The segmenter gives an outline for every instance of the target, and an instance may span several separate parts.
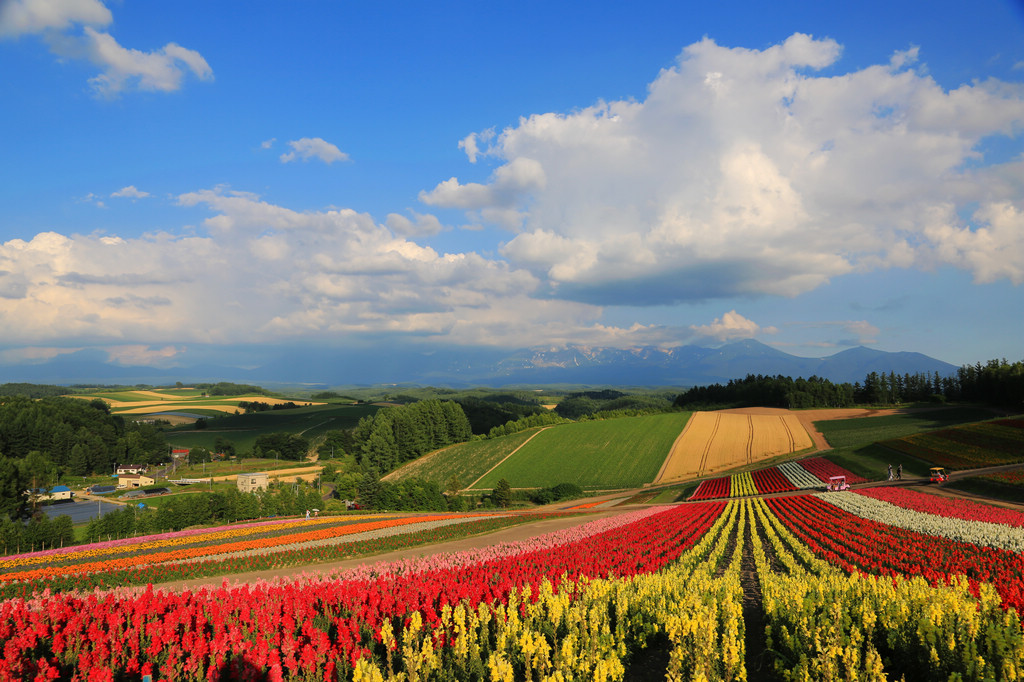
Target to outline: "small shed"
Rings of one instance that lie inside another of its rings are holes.
[[[115,474],[119,476],[125,474],[145,474],[148,470],[148,466],[144,464],[118,464],[115,469]]]
[[[249,473],[238,474],[237,479],[237,487],[240,492],[249,493],[255,492],[261,490],[266,490],[269,486],[269,477],[267,473],[263,472]]]
[[[73,496],[73,491],[67,485],[56,485],[49,489],[41,488],[37,490],[39,500],[46,501],[58,501],[71,500]]]

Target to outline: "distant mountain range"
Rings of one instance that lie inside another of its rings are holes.
[[[687,386],[723,383],[753,374],[809,377],[813,375],[837,382],[862,382],[871,371],[900,374],[935,373],[945,376],[957,371],[957,366],[914,352],[886,352],[858,346],[823,358],[808,358],[791,355],[754,340],[744,340],[716,348],[685,346],[669,349],[646,347],[630,349],[589,348],[573,346],[557,350],[531,350],[499,361],[497,375],[507,378],[507,383],[580,383],[626,385],[676,385]]]
[[[647,347],[620,349],[575,346],[527,349],[512,353],[488,350],[447,349],[426,353],[407,348],[399,352],[310,350],[281,350],[274,359],[252,368],[207,365],[160,369],[124,366],[107,362],[101,353],[86,351],[62,356],[46,363],[0,366],[0,383],[23,382],[58,384],[163,384],[177,381],[194,382],[232,381],[265,385],[303,385],[330,387],[395,383],[443,386],[549,384],[635,386],[689,386],[723,383],[752,374],[804,377],[817,376],[836,382],[862,382],[869,372],[905,374],[936,373],[946,376],[956,372],[956,366],[916,352],[886,352],[858,346],[823,358],[806,358],[788,354],[754,340],[745,340],[713,348],[688,345],[670,349]]]

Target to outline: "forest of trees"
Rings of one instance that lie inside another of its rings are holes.
[[[499,393],[482,397],[468,396],[456,398],[456,402],[461,406],[471,426],[472,433],[476,435],[488,434],[493,428],[502,426],[509,422],[549,412],[533,398],[511,393]]]
[[[590,417],[635,415],[656,412],[662,412],[672,407],[671,398],[656,395],[638,394],[628,394],[611,388],[601,390],[572,392],[560,400],[554,411],[558,415],[566,419],[577,420]]]
[[[473,435],[469,421],[460,405],[455,402],[433,399],[415,402],[407,405],[382,409],[372,416],[361,419],[352,433],[357,449],[354,453],[364,469],[373,468],[380,474],[387,473],[401,464],[436,449],[471,439]]]
[[[791,408],[832,407],[847,407],[855,404],[854,387],[849,384],[835,384],[828,380],[813,376],[808,379],[799,378],[795,380],[786,376],[748,375],[743,379],[729,381],[726,385],[716,384],[691,388],[676,398],[675,405],[686,410],[752,406]]]
[[[108,406],[101,400],[87,401],[69,398],[46,398],[35,400],[23,397],[2,397],[0,401],[0,456],[21,461],[32,452],[39,452],[62,471],[75,475],[85,475],[92,472],[110,472],[118,462],[157,463],[168,460],[168,447],[162,432],[153,425],[124,419],[110,414]]]
[[[716,384],[692,388],[676,397],[675,405],[684,409],[709,409],[726,407],[763,406],[788,408],[845,407],[856,404],[889,405],[917,402],[962,402],[986,404],[1024,412],[1024,362],[1009,362],[1004,359],[962,366],[955,375],[943,377],[938,373],[904,374],[869,372],[863,382],[835,384],[828,380],[813,376],[808,379],[779,376],[749,375],[743,379],[729,381],[726,385]]]

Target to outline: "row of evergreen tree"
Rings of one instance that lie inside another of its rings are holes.
[[[415,459],[428,452],[453,444],[470,440],[473,434],[469,421],[460,405],[456,402],[431,399],[400,406],[385,408],[368,417],[362,418],[353,431],[357,459],[364,469],[372,468],[381,474],[388,472],[405,462]]]
[[[899,375],[891,372],[887,374],[872,372],[867,375],[863,384],[854,384],[854,396],[857,403],[878,404],[895,404],[909,402],[931,401],[981,403],[1017,410],[1024,409],[1024,362],[1009,362],[1003,359],[959,367],[955,374],[942,376],[937,372]]]
[[[1004,359],[962,366],[955,374],[943,377],[938,373],[919,373],[869,372],[862,383],[837,383],[815,376],[806,379],[783,376],[748,375],[742,379],[692,388],[676,397],[675,406],[685,409],[705,409],[717,407],[764,406],[787,408],[846,407],[856,404],[891,405],[915,402],[964,402],[988,404],[1015,410],[1024,410],[1024,362],[1009,362]]]
[[[675,401],[676,406],[687,410],[729,407],[754,406],[789,408],[832,407],[847,407],[854,404],[854,387],[847,383],[837,384],[816,376],[794,379],[784,375],[770,376],[748,374],[744,379],[732,380],[724,385],[718,383],[692,388],[678,396]]]
[[[71,516],[61,515],[51,519],[44,514],[37,514],[26,523],[13,520],[6,514],[0,514],[0,544],[4,555],[67,546],[75,544],[73,524]]]

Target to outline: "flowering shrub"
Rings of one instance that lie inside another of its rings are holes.
[[[372,658],[393,650],[386,633],[417,623],[433,629],[443,627],[445,609],[504,606],[508,618],[521,617],[517,594],[540,594],[542,581],[555,585],[609,575],[630,576],[661,570],[698,542],[724,510],[724,504],[711,502],[634,515],[631,522],[586,537],[580,541],[547,546],[542,542],[517,547],[517,552],[465,564],[457,557],[449,564],[434,559],[412,571],[367,569],[362,578],[313,580],[178,593],[147,591],[137,596],[48,594],[31,600],[13,599],[0,603],[0,641],[5,641],[0,676],[18,679],[52,668],[61,676],[87,677],[113,672],[138,676],[148,666],[159,675],[177,679],[298,676],[309,674],[321,679],[340,673],[358,677]],[[487,658],[488,664],[501,669],[501,658]]]
[[[1013,581],[1022,579],[1021,555],[922,535],[857,517],[816,496],[801,496],[698,503],[628,512],[534,539],[463,552],[254,584],[173,593],[150,588],[83,595],[46,594],[0,602],[0,679],[137,679],[143,675],[170,680],[350,679],[355,680],[622,680],[633,655],[658,641],[667,658],[658,678],[741,681],[748,679],[743,572],[750,555],[760,587],[767,647],[751,654],[778,680],[1017,679],[1024,677],[1024,634],[1013,604]],[[873,498],[848,493],[826,498],[882,504]]]
[[[103,554],[126,549],[122,547],[106,548],[96,550],[83,546],[77,552],[60,556],[61,562],[50,561],[45,565],[0,573],[0,581],[41,579],[71,574],[119,570],[168,562],[192,560],[214,556],[320,541],[386,528],[419,524],[455,518],[477,518],[480,514],[446,514],[403,517],[357,517],[356,522],[349,522],[354,517],[342,517],[344,522],[325,527],[306,529],[301,532],[220,543],[226,533],[215,533],[199,537],[204,544],[195,545],[196,537],[175,538],[165,541],[142,543],[141,547],[150,551],[138,552],[138,546],[131,546],[132,553],[90,561],[97,553]],[[29,561],[31,556],[22,560]]]
[[[730,497],[740,497],[749,496],[757,494],[753,479],[749,472],[732,475],[730,486]]]
[[[1014,419],[1004,419],[926,432],[883,442],[885,446],[914,456],[937,465],[957,469],[975,468],[1024,461],[1024,420]]]
[[[834,679],[882,680],[893,679],[1020,679],[1024,657],[1024,635],[1018,617],[1003,610],[998,596],[990,585],[978,585],[977,599],[964,578],[951,577],[948,586],[934,587],[920,577],[877,577],[856,572],[847,575],[813,556],[771,514],[765,501],[751,501],[760,533],[752,533],[752,553],[761,581],[762,599],[767,625],[766,651],[775,652],[774,672],[779,680]],[[773,555],[786,571],[772,571],[760,535],[764,534]]]
[[[986,474],[979,477],[981,478],[993,481],[1005,485],[1016,486],[1020,486],[1024,487],[1024,470],[1013,470]]]

